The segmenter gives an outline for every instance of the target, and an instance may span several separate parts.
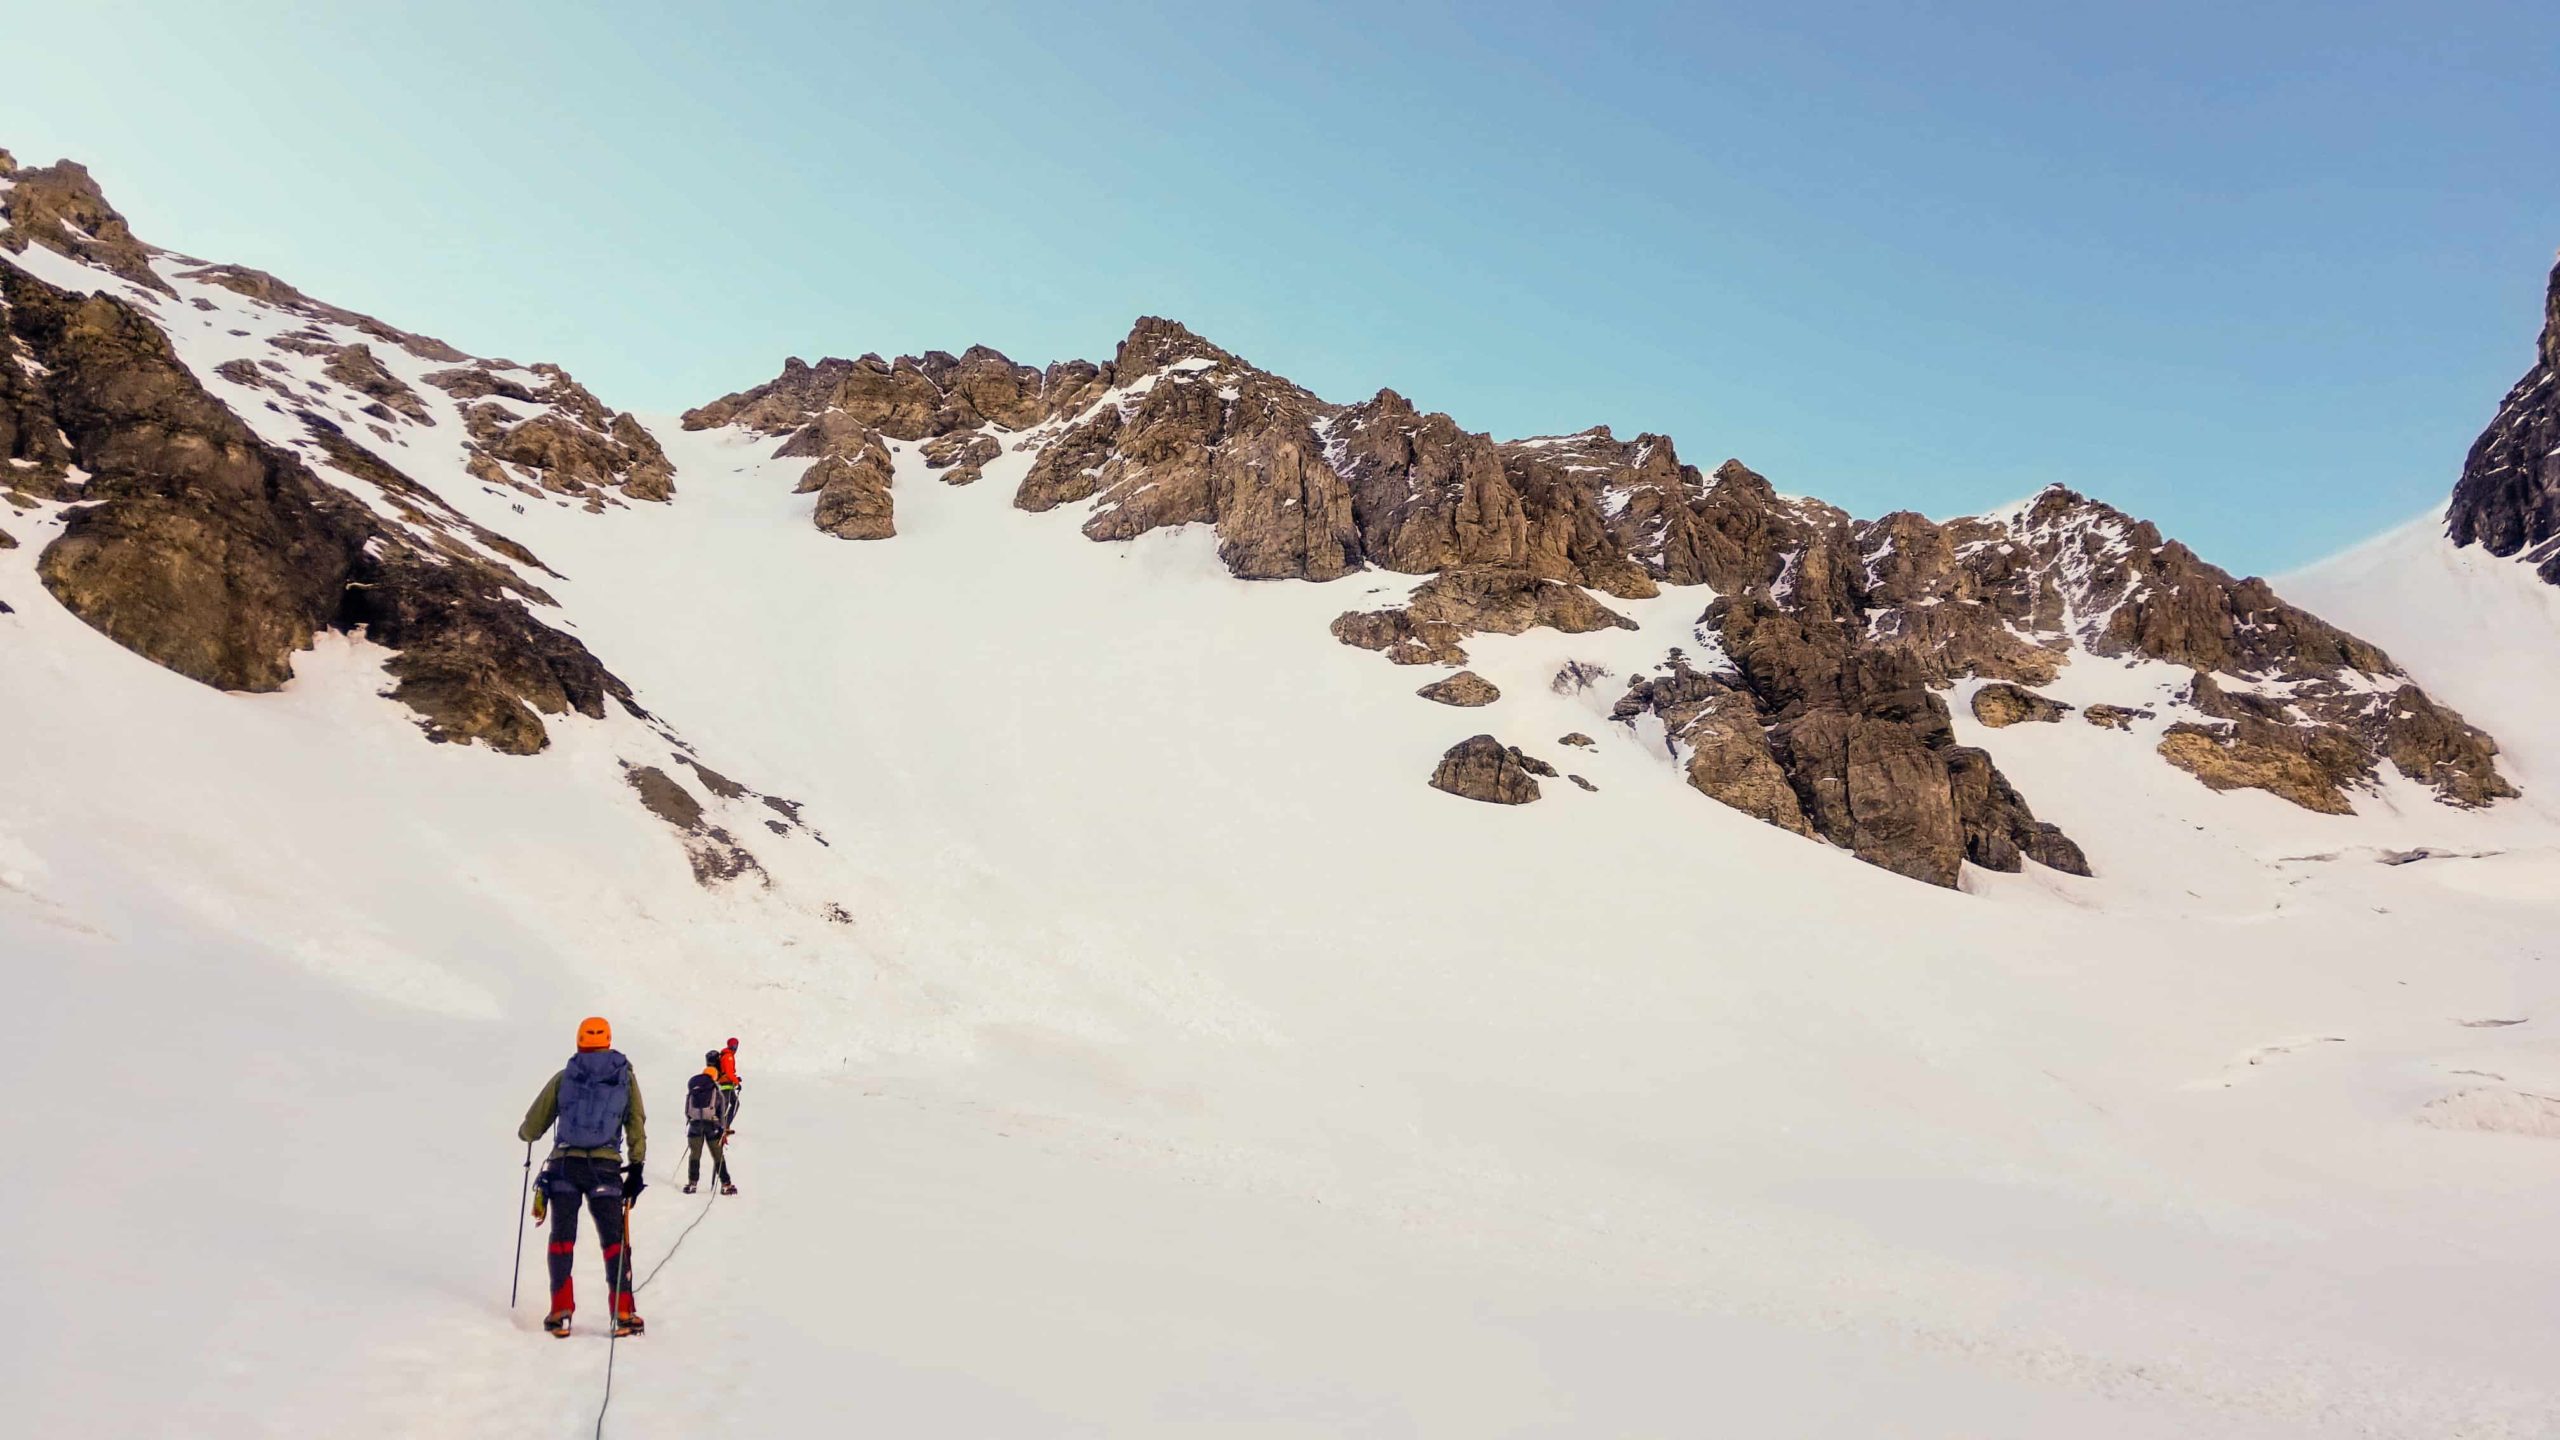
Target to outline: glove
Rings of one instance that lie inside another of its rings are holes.
[[[635,1204],[645,1187],[645,1180],[642,1166],[635,1162],[625,1166],[622,1173],[622,1188],[626,1206]]]

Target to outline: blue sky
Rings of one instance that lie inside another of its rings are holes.
[[[1335,400],[1388,387],[1499,436],[1609,426],[1671,433],[1693,463],[1737,455],[1781,484],[1861,512],[1977,510],[2059,479],[2148,516],[2234,570],[2280,572],[2438,503],[2501,394],[2527,365],[2560,223],[2560,31],[2532,4],[1550,6],[122,4],[93,0],[13,16],[0,138],[24,162],[84,159],[148,240],[273,270],[311,292],[488,353],[561,361],[618,407],[675,410],[770,376],[783,356],[993,345],[1024,361],[1106,356],[1136,314],[1166,314]]]

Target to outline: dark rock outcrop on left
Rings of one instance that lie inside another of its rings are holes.
[[[261,440],[201,387],[148,317],[113,296],[79,296],[0,265],[0,329],[13,353],[0,354],[13,450],[27,448],[26,434],[59,436],[88,480],[75,491],[63,534],[38,557],[42,582],[68,610],[128,648],[186,676],[224,689],[275,690],[292,675],[292,656],[323,629],[362,630],[393,651],[394,697],[418,711],[435,739],[482,741],[509,753],[533,753],[548,742],[541,714],[604,715],[609,698],[630,705],[629,691],[576,640],[533,619],[524,596],[540,594],[512,570],[459,540],[434,548],[318,478],[300,458]]]
[[[2560,585],[2560,264],[2551,272],[2534,363],[2508,393],[2491,423],[2470,450],[2447,512],[2447,533],[2457,545],[2479,544],[2493,555],[2522,557],[2544,581]]]

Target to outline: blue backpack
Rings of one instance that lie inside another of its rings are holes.
[[[558,1093],[557,1146],[568,1149],[619,1149],[630,1097],[630,1066],[617,1050],[578,1052],[564,1068]]]

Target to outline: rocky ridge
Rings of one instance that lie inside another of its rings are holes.
[[[572,497],[596,507],[625,500],[662,501],[673,493],[673,468],[637,417],[612,411],[558,367],[473,357],[444,342],[313,298],[274,276],[245,266],[205,262],[141,242],[83,167],[67,161],[49,167],[0,169],[0,251],[22,256],[34,245],[115,276],[136,288],[127,300],[173,322],[172,305],[253,325],[231,332],[246,353],[222,363],[208,380],[229,405],[254,404],[388,443],[439,422],[421,387],[444,391],[461,411],[456,431],[473,477],[531,495]]]
[[[2089,871],[2081,846],[2040,818],[1982,745],[1964,743],[1950,696],[1986,731],[2070,708],[2038,692],[2071,665],[2176,666],[2177,693],[2130,685],[2083,715],[2216,788],[2253,788],[2335,814],[2391,769],[2464,806],[2505,797],[2493,742],[2410,684],[2385,655],[2107,506],[2056,487],[2004,512],[1940,522],[1904,512],[1869,521],[1778,489],[1738,460],[1701,471],[1656,433],[1622,440],[1607,428],[1500,443],[1388,391],[1334,405],[1165,319],[1142,318],[1108,361],[1024,366],[991,349],[789,363],[775,379],[687,412],[687,429],[736,428],[808,463],[797,479],[817,528],[849,540],[893,537],[900,478],[973,485],[1004,457],[1016,507],[1072,511],[1097,541],[1201,525],[1237,577],[1321,581],[1372,571],[1417,577],[1400,602],[1340,614],[1334,636],[1396,662],[1459,669],[1474,635],[1638,630],[1631,604],[1694,591],[1698,616],[1679,647],[1625,682],[1616,717],[1667,750],[1694,789],[1775,826],[1932,884],[1956,885],[1964,865]],[[59,600],[120,642],[210,684],[273,687],[316,630],[361,628],[395,650],[399,693],[435,735],[525,753],[546,743],[541,716],[637,705],[585,647],[543,620],[542,562],[414,478],[459,472],[499,499],[600,509],[672,499],[674,471],[649,430],[554,367],[472,357],[444,342],[312,299],[264,272],[198,261],[142,243],[76,164],[24,170],[0,156],[9,306],[0,375],[0,487],[16,505],[69,507],[39,565]],[[1452,677],[1421,688],[1441,701],[1499,706],[1499,690]],[[2548,391],[2551,335],[2520,396]]]
[[[2560,585],[2560,264],[2555,264],[2549,279],[2534,363],[2509,391],[2492,421],[2469,451],[2447,513],[2447,533],[2457,545],[2478,544],[2495,556],[2522,558],[2545,581]]]
[[[2210,785],[2254,788],[2333,813],[2390,767],[2457,805],[2482,805],[2515,792],[2496,770],[2494,742],[2425,695],[2377,649],[2282,601],[2262,580],[2234,578],[2143,522],[2058,486],[2000,513],[1938,522],[1907,512],[1865,521],[1818,501],[1788,496],[1738,460],[1702,472],[1656,433],[1621,441],[1607,428],[1500,443],[1386,390],[1353,405],[1332,404],[1165,319],[1141,318],[1108,362],[1028,367],[991,350],[789,364],[776,379],[687,413],[689,429],[735,425],[814,461],[801,480],[820,528],[858,539],[892,535],[897,445],[921,445],[928,471],[963,471],[1009,451],[1031,456],[1013,502],[1026,511],[1077,508],[1087,537],[1118,541],[1170,526],[1208,527],[1227,570],[1242,578],[1324,581],[1375,570],[1423,577],[1400,603],[1340,614],[1332,634],[1399,664],[1462,668],[1471,635],[1637,628],[1613,605],[1688,586],[1701,592],[1695,641],[1629,684],[1618,718],[1654,719],[1693,787],[1748,814],[1932,884],[1955,885],[1965,863],[2015,871],[2027,860],[2086,875],[2083,849],[2036,814],[1985,748],[1960,743],[1943,693],[1976,681],[1999,685],[1973,708],[1985,728],[2067,709],[2037,692],[2076,660],[2175,665],[2192,676],[2167,721],[2141,730],[2164,758]],[[2122,703],[2091,707],[2100,729],[2160,719],[2154,696],[2128,688]]]
[[[471,518],[417,475],[463,475],[496,493],[592,509],[671,496],[674,469],[636,418],[611,411],[558,367],[475,358],[447,344],[319,301],[255,269],[197,261],[141,242],[78,164],[27,169],[0,158],[0,499],[59,530],[33,562],[43,586],[65,609],[119,644],[179,674],[226,690],[273,691],[292,679],[295,655],[323,631],[359,632],[388,650],[389,696],[411,710],[428,738],[527,756],[550,746],[549,716],[634,717],[712,792],[704,802],[665,774],[638,798],[677,830],[705,884],[765,874],[705,809],[761,806],[769,829],[815,839],[792,805],[719,778],[578,639],[542,615],[556,606],[539,582],[551,573],[531,551]]]

